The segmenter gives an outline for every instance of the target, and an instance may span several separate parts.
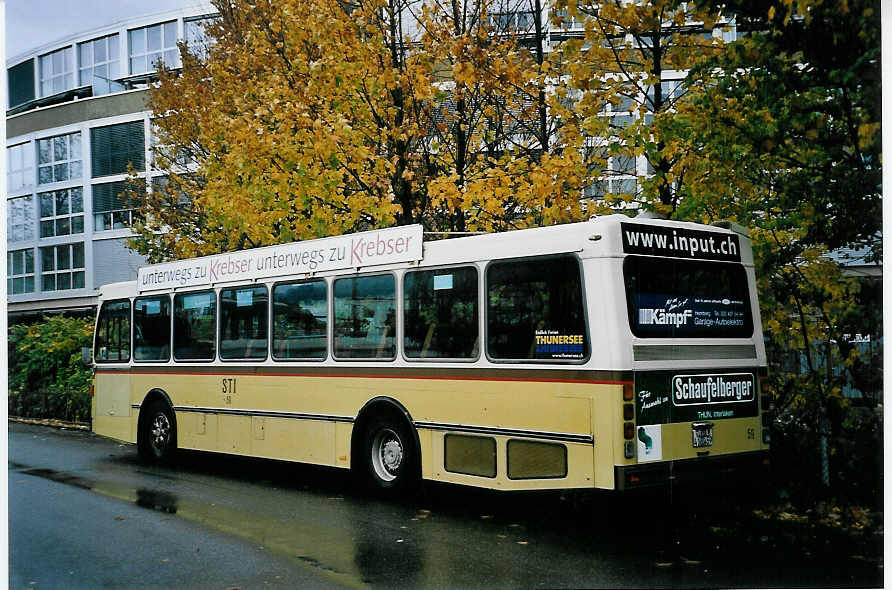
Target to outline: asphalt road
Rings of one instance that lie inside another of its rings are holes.
[[[399,501],[375,499],[356,489],[349,475],[337,470],[203,453],[181,453],[175,467],[151,466],[137,460],[135,448],[86,433],[11,423],[9,429],[10,588],[359,588],[817,587],[872,586],[882,584],[882,569],[847,559],[843,551],[835,561],[796,554],[782,555],[740,542],[720,546],[704,531],[669,520],[662,499],[647,497],[617,504],[595,495],[492,493],[427,483],[415,497]]]

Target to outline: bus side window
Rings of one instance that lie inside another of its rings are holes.
[[[97,362],[127,362],[130,358],[130,300],[104,302],[98,319],[95,343],[94,357]]]
[[[471,359],[478,355],[478,276],[476,267],[466,267],[416,271],[408,272],[404,278],[404,348],[406,356],[413,359],[433,358],[452,359]]]
[[[250,286],[252,287],[229,288],[220,290],[220,355],[222,359],[264,359],[267,355],[267,336],[268,298],[266,286]]]
[[[327,289],[324,279],[303,282],[278,284],[273,287],[273,350],[273,356],[275,360],[298,359],[324,359],[327,355],[327,334],[328,312]]]
[[[134,330],[134,360],[139,361],[168,361],[170,356],[171,320],[170,298],[166,295],[138,298],[134,302],[134,312],[133,316]]]
[[[534,360],[556,362],[579,362],[588,357],[589,345],[586,326],[580,265],[574,256],[563,255],[493,262],[487,268],[487,355],[496,360]]]
[[[214,291],[204,291],[191,293],[177,294],[174,298],[174,359],[179,360],[213,360],[215,356],[216,340],[216,299]]]
[[[395,281],[393,275],[378,275],[339,279],[334,282],[334,356],[341,358],[392,359],[396,356],[395,322]]]

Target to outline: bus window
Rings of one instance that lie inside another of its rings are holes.
[[[334,281],[334,356],[342,358],[395,359],[395,283],[393,275],[379,275],[341,279]]]
[[[478,278],[476,267],[463,267],[436,270],[408,272],[404,279],[404,348],[406,356],[412,358],[444,358],[461,359],[476,358],[478,350]]]
[[[579,263],[573,256],[561,256],[493,262],[487,268],[487,353],[491,358],[501,360],[546,360],[554,362],[579,362],[588,356],[588,343]]]
[[[125,362],[130,360],[130,300],[108,302],[103,305],[99,316],[96,333],[94,357],[97,362]]]
[[[265,286],[220,289],[220,355],[222,359],[262,359],[267,357],[267,342],[268,294]]]
[[[170,343],[171,329],[170,300],[168,296],[158,296],[137,298],[134,303],[134,360],[139,361],[168,361],[170,357]]]
[[[327,325],[328,313],[326,284],[322,279],[309,282],[278,284],[273,287],[273,357],[277,360],[302,359],[325,359],[327,351]]]
[[[750,337],[753,332],[748,285],[744,268],[739,264],[634,256],[628,256],[623,265],[630,327],[636,337],[708,338]]]
[[[196,293],[177,294],[174,298],[174,359],[179,360],[213,360],[215,355],[216,325],[216,299],[213,291],[195,292]]]

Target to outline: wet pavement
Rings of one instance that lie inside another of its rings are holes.
[[[467,489],[441,484],[425,484],[417,495],[401,500],[381,500],[356,489],[348,473],[339,470],[197,452],[181,452],[174,466],[150,466],[138,461],[135,448],[86,433],[10,423],[9,438],[10,588],[184,587],[219,588],[330,587],[415,588],[762,587],[869,587],[882,585],[882,564],[857,559],[841,548],[830,547],[824,555],[806,555],[790,544],[779,546],[759,530],[736,531],[723,536],[715,532],[714,511],[728,510],[735,497],[702,498],[667,517],[666,497],[640,496],[617,503],[597,494],[524,493],[509,494]]]

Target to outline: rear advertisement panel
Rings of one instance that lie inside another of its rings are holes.
[[[758,416],[757,383],[754,371],[737,372],[660,371],[638,373],[635,378],[636,417],[638,425],[649,425],[749,417]]]
[[[623,246],[623,251],[628,254],[640,254],[644,255],[732,262],[741,262],[741,253],[739,239],[736,234],[731,234],[674,227],[651,225],[636,223],[621,223]]]

